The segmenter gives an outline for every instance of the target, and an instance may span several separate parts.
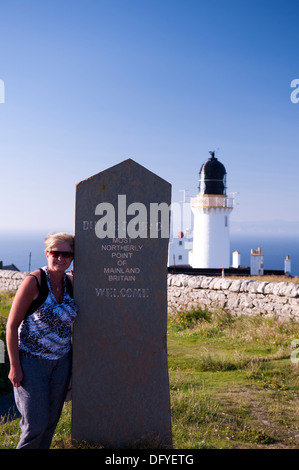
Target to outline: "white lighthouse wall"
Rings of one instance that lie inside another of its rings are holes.
[[[193,251],[192,256],[192,268],[229,268],[230,264],[230,248],[229,225],[229,217],[230,209],[217,208],[213,209],[192,208],[194,215]]]

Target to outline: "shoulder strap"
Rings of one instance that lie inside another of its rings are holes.
[[[30,274],[31,276],[35,277],[39,291],[39,295],[38,295],[37,299],[34,300],[30,306],[25,316],[25,318],[27,317],[36,311],[45,301],[48,295],[48,288],[47,277],[45,271],[42,269],[40,269],[41,279],[41,283],[39,284],[37,276]],[[73,286],[71,281],[67,275],[66,276],[66,290],[70,297],[73,297]]]
[[[40,285],[36,276],[32,274],[29,274],[34,277],[35,277],[38,287],[39,291],[39,295],[38,296],[31,304],[25,316],[25,318],[27,317],[36,311],[45,301],[47,297],[48,293],[48,286],[47,281],[46,274],[43,269],[40,269],[41,278],[41,282]]]
[[[36,282],[39,292],[40,292],[40,287],[41,289],[37,276],[35,275],[30,273],[30,274],[27,275],[30,276],[31,276],[35,278]]]

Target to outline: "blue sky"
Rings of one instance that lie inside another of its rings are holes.
[[[219,159],[227,169],[228,192],[237,192],[237,204],[231,216],[232,231],[238,233],[261,231],[299,233],[298,186],[299,162],[298,138],[299,132],[299,105],[291,102],[291,81],[299,77],[298,48],[298,30],[299,2],[290,0],[102,0],[18,0],[0,0],[0,79],[5,83],[5,103],[0,103],[0,232],[73,230],[75,189],[77,183],[130,157],[171,183],[174,202],[183,199],[181,189],[187,190],[187,196],[196,196],[199,170],[211,150],[216,150]]]

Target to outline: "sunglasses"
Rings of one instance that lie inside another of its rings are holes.
[[[61,256],[65,258],[72,258],[73,256],[73,252],[65,251],[54,251],[52,250],[48,252],[55,258],[57,259],[60,255]]]

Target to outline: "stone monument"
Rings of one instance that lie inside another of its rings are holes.
[[[128,448],[146,443],[156,447],[169,448],[172,444],[166,335],[167,329],[167,263],[171,190],[170,184],[132,160],[129,159],[79,183],[76,188],[74,292],[79,311],[74,328],[73,349],[73,367],[72,440],[101,444],[105,448]]]

